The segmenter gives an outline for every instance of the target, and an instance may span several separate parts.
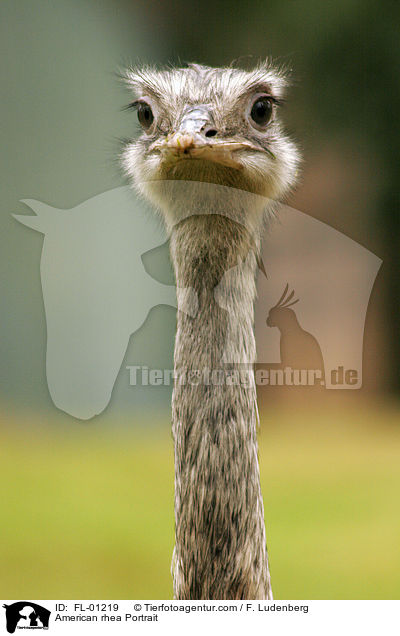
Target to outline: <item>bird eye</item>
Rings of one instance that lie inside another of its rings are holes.
[[[146,103],[138,103],[138,119],[141,125],[144,129],[148,129],[154,121],[154,116],[151,107]]]
[[[251,109],[250,115],[252,120],[259,126],[266,126],[270,120],[272,116],[273,109],[271,100],[267,97],[258,97],[254,103]]]

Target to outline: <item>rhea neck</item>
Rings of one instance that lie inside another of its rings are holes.
[[[178,299],[178,319],[175,349],[175,382],[172,405],[175,448],[175,493],[176,543],[174,557],[174,594],[178,599],[243,599],[271,597],[257,454],[256,426],[257,420],[256,392],[252,369],[247,368],[246,382],[237,382],[238,363],[254,359],[253,310],[261,218],[260,210],[249,210],[255,215],[249,222],[242,216],[245,212],[239,193],[227,197],[233,204],[228,212],[226,198],[211,197],[207,190],[202,197],[188,196],[186,212],[181,200],[178,218],[176,200],[174,206],[176,221],[171,230],[171,253],[178,287],[191,288],[197,294],[198,310],[192,318]],[[251,226],[252,232],[239,219]],[[218,381],[213,373],[218,370]]]

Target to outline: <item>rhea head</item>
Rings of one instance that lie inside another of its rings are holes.
[[[271,200],[281,200],[294,184],[299,157],[295,144],[283,133],[279,120],[279,108],[282,103],[287,82],[283,72],[263,63],[250,72],[234,68],[213,68],[192,64],[185,68],[158,70],[150,68],[127,70],[124,76],[129,88],[133,91],[134,99],[128,107],[136,110],[142,133],[139,138],[128,142],[123,150],[122,161],[124,169],[141,193],[158,204],[154,183],[167,181],[203,182],[227,186],[260,195]]]

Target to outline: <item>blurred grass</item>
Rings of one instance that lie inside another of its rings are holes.
[[[173,545],[173,450],[167,420],[145,431],[138,428],[105,430],[94,423],[75,428],[69,432],[53,429],[50,423],[34,423],[28,419],[3,423],[0,472],[2,490],[0,559],[1,565],[0,593],[3,598],[81,599],[172,598],[170,564]],[[282,411],[263,417],[260,437],[260,459],[272,579],[275,598],[319,599],[399,598],[400,588],[400,411],[376,406],[354,412],[348,409],[323,412]]]

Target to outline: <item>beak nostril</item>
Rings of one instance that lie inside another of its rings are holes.
[[[214,129],[210,129],[206,131],[205,136],[208,137],[213,137],[217,135],[217,131]]]

